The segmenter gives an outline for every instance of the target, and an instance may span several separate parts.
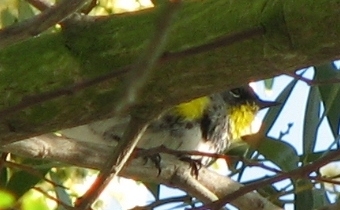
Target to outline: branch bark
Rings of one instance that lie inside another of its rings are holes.
[[[244,186],[225,176],[220,175],[205,168],[201,169],[197,179],[191,175],[191,170],[189,165],[170,156],[166,156],[162,157],[161,172],[158,176],[158,169],[154,167],[154,164],[146,164],[142,158],[133,160],[121,171],[121,176],[145,182],[151,182],[163,184],[181,189],[196,197],[202,201],[207,203],[231,193]],[[52,134],[48,134],[13,143],[2,147],[1,150],[22,156],[63,162],[68,164],[100,170],[105,166],[105,162],[109,157],[115,146],[99,143],[81,142],[56,136]],[[242,210],[250,210],[254,209],[254,203],[258,206],[256,209],[270,210],[281,209],[256,193],[250,192],[232,201],[231,204]]]
[[[340,22],[336,1],[316,1],[310,0],[262,2],[258,1],[247,2],[235,1],[228,4],[223,0],[207,0],[202,2],[186,1],[171,31],[170,41],[165,50],[169,52],[177,52],[211,43],[219,37],[256,28],[263,28],[265,34],[206,52],[175,60],[169,60],[158,65],[154,76],[146,84],[147,94],[137,104],[148,109],[162,109],[190,99],[240,85],[253,80],[268,78],[282,73],[293,72],[297,69],[339,58],[340,28],[335,24]],[[1,82],[0,93],[6,95],[0,106],[2,111],[19,103],[29,96],[48,91],[56,91],[79,82],[117,71],[131,64],[140,54],[146,40],[153,31],[152,22],[157,14],[154,8],[138,12],[119,15],[82,22],[77,20],[71,27],[64,27],[62,32],[42,35],[38,37],[0,50],[0,74]],[[67,96],[31,106],[6,116],[0,120],[0,145],[49,132],[112,117],[112,111],[117,105],[118,98],[123,88],[123,76],[118,76],[97,85]],[[317,13],[313,8],[323,8]],[[328,11],[326,15],[321,11]]]

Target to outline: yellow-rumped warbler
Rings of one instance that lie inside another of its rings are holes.
[[[225,151],[233,141],[240,139],[244,130],[250,127],[257,112],[262,108],[272,106],[278,104],[275,102],[262,101],[248,85],[242,87],[233,89],[203,97],[184,103],[178,105],[166,111],[156,119],[152,121],[140,140],[137,147],[142,148],[150,148],[162,145],[173,150],[186,150],[216,153],[220,153]],[[104,140],[106,142],[112,142],[112,140],[119,140],[127,126],[129,119],[127,118],[121,119],[114,118],[102,121],[61,131],[61,133],[67,137],[81,140],[92,141]]]

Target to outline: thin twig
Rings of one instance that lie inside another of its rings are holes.
[[[311,164],[305,166],[291,171],[286,173],[276,175],[276,176],[257,182],[249,184],[232,193],[225,196],[219,200],[211,203],[202,207],[197,208],[193,208],[193,210],[199,210],[212,209],[212,210],[216,209],[216,210],[221,208],[226,204],[235,199],[247,193],[270,184],[289,178],[298,177],[300,178],[304,176],[308,176],[311,172],[318,169],[324,165],[328,163],[334,159],[340,156],[340,151],[335,151],[329,153],[321,158],[315,161]]]
[[[0,118],[3,118],[11,114],[32,106],[37,105],[50,100],[55,99],[62,96],[68,95],[72,95],[78,92],[79,91],[92,86],[122,75],[126,73],[129,70],[130,66],[126,66],[114,71],[113,71],[107,74],[97,77],[93,79],[86,80],[82,82],[76,83],[68,87],[62,88],[56,90],[44,92],[43,93],[24,97],[21,102],[13,106],[0,110]]]
[[[65,209],[70,210],[74,210],[74,208],[64,203],[58,199],[50,195],[46,192],[40,188],[38,187],[33,187],[33,189],[41,193],[46,197],[54,201],[59,205],[63,206]]]
[[[222,154],[214,153],[210,153],[198,151],[186,150],[176,150],[168,148],[162,145],[160,146],[148,149],[144,149],[140,150],[137,154],[137,158],[141,156],[151,156],[156,154],[163,153],[178,156],[201,156],[208,157],[216,159],[225,159],[223,160],[228,161],[231,159],[241,161],[247,166],[253,166],[262,168],[275,173],[286,173],[282,171],[265,165],[261,163],[253,161],[241,156],[234,156]]]
[[[132,209],[130,210],[151,210],[162,205],[163,205],[176,202],[191,202],[192,198],[192,197],[188,195],[183,195],[185,196],[172,197],[164,199],[158,200],[155,201],[148,205],[140,207],[139,206]]]
[[[335,180],[331,178],[326,177],[314,176],[309,176],[310,181],[311,180],[314,180],[318,182],[324,182],[336,185],[340,185],[340,181]]]
[[[286,75],[290,76],[297,80],[299,80],[305,82],[308,86],[312,86],[313,84],[313,80],[311,80],[307,78],[306,78],[301,75],[294,73],[288,73],[290,72],[286,73]]]
[[[301,75],[300,75],[293,73],[284,73],[287,74],[287,75],[304,82],[308,85],[311,86],[313,86],[328,85],[333,84],[340,83],[340,78],[334,78],[323,80],[313,80],[306,78]]]
[[[204,152],[199,151],[195,150],[176,150],[168,148],[162,145],[157,147],[146,149],[140,150],[137,156],[137,157],[144,156],[150,156],[161,153],[164,153],[176,156],[186,156],[184,155],[193,156],[201,156],[214,158],[216,159],[221,158],[226,160],[230,159],[231,156],[221,154]],[[238,157],[237,157],[235,158],[240,158]]]
[[[262,26],[258,26],[253,28],[248,29],[238,32],[236,32],[219,37],[212,41],[204,44],[186,49],[176,52],[166,52],[162,55],[161,60],[162,62],[171,60],[180,59],[184,57],[191,56],[207,52],[223,47],[229,46],[235,43],[238,43],[242,41],[261,36],[265,34],[265,30]]]
[[[50,184],[54,187],[60,187],[66,189],[68,189],[62,185],[60,185],[56,183],[51,180],[47,179],[40,171],[35,169],[31,167],[16,163],[8,161],[5,161],[4,164],[7,167],[17,168],[25,171],[45,181]]]
[[[127,159],[130,155],[127,149],[134,148],[136,144],[141,137],[141,136],[147,128],[148,124],[143,124],[143,122],[139,122],[138,119],[131,119],[129,126],[127,127],[127,131],[125,132],[126,136],[124,139],[124,135],[121,142],[128,142],[133,140],[132,145],[118,144],[114,151],[110,155],[105,165],[90,188],[85,193],[81,198],[77,200],[75,205],[76,209],[83,210],[87,210],[92,204],[109,183],[118,173],[122,169],[123,165],[119,165]],[[130,141],[123,141],[126,139]]]
[[[81,11],[83,14],[89,14],[92,10],[93,8],[97,6],[98,2],[98,0],[91,0],[91,1],[88,6]]]
[[[41,11],[43,11],[52,7],[52,5],[50,4],[51,3],[45,0],[26,0],[27,2],[36,8]]]
[[[0,30],[0,50],[8,46],[28,39],[39,34],[47,29],[63,20],[75,12],[83,6],[88,0],[74,0],[70,1],[68,0],[64,0],[54,6],[31,18],[16,24],[10,26]]]
[[[160,56],[165,45],[171,24],[175,14],[179,8],[180,1],[165,2],[166,5],[159,19],[158,19],[154,35],[151,37],[150,42],[145,52],[137,62],[127,76],[126,84],[127,88],[120,102],[115,109],[115,114],[120,114],[128,108],[134,105],[143,92],[143,87]],[[121,171],[147,127],[148,125],[148,121],[153,117],[151,112],[154,110],[144,110],[149,113],[142,113],[145,114],[149,114],[148,118],[132,115],[130,124],[124,134],[122,139],[117,146],[117,147],[113,152],[105,167],[101,171],[94,183],[81,199],[76,202],[76,207],[83,210],[89,209],[91,205],[112,179]]]

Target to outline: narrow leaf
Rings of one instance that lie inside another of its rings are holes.
[[[340,111],[339,112],[340,102],[340,83],[331,83],[319,86],[320,95],[326,110],[326,115],[332,131],[333,135],[337,136],[339,131]],[[336,69],[333,63],[329,63],[327,64],[315,67],[315,79],[320,82],[329,80],[330,81],[336,79],[340,79],[340,71]]]
[[[304,122],[303,131],[303,153],[305,154],[309,154],[313,152],[314,150],[315,145],[317,137],[317,132],[319,125],[319,120],[320,102],[320,98],[319,91],[317,87],[311,87],[307,101],[307,105],[306,106]]]
[[[143,183],[149,190],[155,198],[155,200],[159,200],[160,198],[159,199],[160,193],[160,185],[158,184],[146,182],[143,182]]]
[[[281,168],[284,171],[289,171],[294,169],[297,168],[299,159],[297,152],[294,147],[287,143],[282,141],[267,137],[262,141],[262,143],[258,149],[259,152],[267,159],[271,161]]]
[[[264,85],[266,90],[272,90],[272,89],[274,82],[274,78],[271,78],[264,80]]]
[[[312,190],[313,198],[313,209],[318,209],[325,206],[330,204],[331,203],[327,195],[325,190],[319,189],[314,189]]]
[[[25,1],[19,1],[18,4],[18,20],[21,21],[29,18],[34,16],[34,13],[32,9],[29,4]]]
[[[11,176],[11,177],[6,187],[7,189],[8,190],[12,192],[19,198],[23,195],[34,186],[42,179],[29,173],[25,171],[20,171],[15,173]]]
[[[296,189],[297,193],[295,193],[295,210],[302,210],[313,209],[314,198],[312,192],[313,185],[312,184],[310,181],[311,180],[297,180],[295,183],[295,191]]]

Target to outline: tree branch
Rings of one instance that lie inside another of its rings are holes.
[[[209,201],[205,195],[198,191],[194,183],[199,183],[200,186],[203,186],[218,197],[222,197],[233,192],[243,186],[226,176],[220,175],[203,167],[200,170],[197,179],[191,175],[191,171],[190,166],[186,163],[178,160],[169,155],[162,156],[161,172],[158,176],[158,170],[152,163],[146,164],[143,158],[133,159],[129,163],[122,171],[120,175],[124,177],[142,181],[143,182],[150,182],[164,184],[171,187],[175,187],[191,193],[192,196],[202,200]],[[99,170],[105,167],[105,162],[110,156],[115,147],[111,145],[104,144],[98,142],[94,143],[77,141],[56,136],[52,134],[48,134],[24,140],[0,147],[1,150],[22,156],[56,161],[65,163]],[[280,209],[269,202],[258,194],[251,192],[232,201],[231,204],[242,210],[254,210],[254,203],[264,206],[263,210],[271,210]]]
[[[230,194],[225,196],[219,200],[212,203],[201,208],[193,208],[196,210],[202,210],[207,208],[210,209],[216,209],[216,210],[221,208],[226,204],[230,202],[234,199],[247,193],[267,185],[270,184],[289,178],[305,178],[312,172],[318,169],[324,165],[330,162],[336,158],[340,156],[340,151],[334,150],[336,151],[331,152],[319,159],[308,165],[296,169],[286,173],[279,174],[270,178],[247,185],[234,192]]]
[[[183,202],[187,203],[191,202],[192,198],[191,196],[185,195],[184,196],[172,197],[167,198],[159,200],[157,200],[148,205],[139,207],[140,206],[130,209],[133,210],[150,210],[165,204],[167,204],[175,202]]]
[[[265,13],[253,2],[233,1],[229,8],[224,8],[225,0],[207,0],[198,5],[195,1],[184,1],[183,9],[174,25],[169,43],[166,48],[167,52],[176,53],[191,46],[199,46],[211,43],[217,50],[196,54],[199,50],[187,51],[189,56],[184,59],[175,58],[169,62],[162,62],[157,66],[157,70],[146,86],[150,90],[139,104],[162,108],[225,89],[235,87],[250,81],[267,78],[283,73],[292,72],[299,68],[328,61],[339,56],[338,50],[340,42],[335,37],[339,37],[339,29],[330,26],[339,20],[338,12],[331,2],[310,1],[305,5],[303,0],[296,1],[297,7],[291,2],[284,3],[288,17],[285,22],[271,24],[271,20],[278,20],[280,13]],[[103,20],[94,20],[85,23],[81,21],[54,34],[45,34],[31,40],[0,51],[1,65],[0,77],[4,78],[0,91],[6,95],[1,106],[2,111],[16,104],[27,95],[33,96],[48,90],[55,90],[68,84],[90,78],[131,65],[131,61],[135,60],[152,30],[151,23],[155,16],[155,8],[139,12],[108,17]],[[27,107],[16,108],[13,115],[2,115],[0,123],[0,144],[3,144],[53,131],[112,117],[112,107],[116,106],[118,95],[122,87],[120,77],[106,83],[102,82],[95,87],[85,90],[74,97],[64,98],[60,97],[52,102],[37,105],[33,104]],[[220,47],[212,41],[224,34],[233,34],[251,29],[255,29],[262,25],[266,34],[249,33],[247,40],[228,47]],[[329,13],[326,17],[318,13],[311,15],[308,11],[318,7],[325,7]],[[279,34],[288,27],[294,44],[281,42],[289,32]],[[266,6],[276,6],[275,9],[281,9],[281,1]],[[242,12],[246,3],[250,9],[246,13]],[[238,20],[237,24],[225,20]],[[268,65],[275,63],[275,69]],[[304,33],[300,33],[301,28],[305,29]],[[39,83],[35,80],[39,74]],[[303,27],[307,22],[310,27]],[[277,41],[272,37],[280,37]],[[75,108],[75,104],[83,109]],[[318,41],[316,37],[323,38]]]
[[[175,15],[179,8],[181,1],[175,1],[165,2],[165,8],[156,24],[156,28],[154,34],[149,41],[149,43],[145,51],[133,67],[126,77],[125,82],[124,94],[115,108],[114,112],[116,115],[125,114],[124,112],[137,103],[141,97],[146,95],[142,92],[146,89],[144,87],[156,63],[164,50],[170,27]],[[153,119],[158,113],[154,109],[144,110],[140,111],[138,107],[132,108],[131,120],[128,127],[125,131],[122,140],[118,143],[117,147],[109,158],[106,164],[91,187],[76,204],[76,208],[83,210],[89,209],[92,204],[113,178],[118,175],[126,163],[141,137],[148,126],[149,121]]]
[[[73,95],[80,91],[84,89],[101,83],[120,76],[127,73],[132,66],[126,66],[106,74],[98,77],[73,84],[67,87],[60,88],[56,90],[48,91],[38,94],[30,96],[26,96],[22,98],[21,102],[17,103],[17,104],[4,109],[0,110],[0,118],[3,118],[7,116],[27,108],[58,98],[62,96],[68,96]]]
[[[27,20],[21,22],[10,26],[0,30],[0,50],[6,47],[14,44],[28,39],[39,34],[47,29],[63,20],[83,6],[88,0],[73,0],[71,1],[67,0],[63,1],[48,9],[47,9],[40,14]]]
[[[165,52],[162,56],[160,61],[165,62],[170,60],[181,59],[184,57],[191,56],[207,52],[218,49],[219,48],[230,46],[230,45],[254,38],[265,34],[265,29],[261,26],[257,26],[259,27],[250,28],[242,31],[236,32],[219,37],[207,43],[182,50],[175,52]]]
[[[39,94],[24,97],[20,103],[16,104],[4,109],[0,110],[0,118],[3,118],[9,115],[22,110],[57,98],[63,96],[69,96],[77,93],[82,90],[99,84],[110,80],[126,74],[132,70],[130,69],[137,69],[141,67],[133,67],[132,65],[128,65],[112,71],[106,74],[97,77],[93,79],[90,79],[73,84],[67,87],[60,88],[56,90],[51,91],[47,91]],[[250,39],[257,36],[263,35],[264,31],[263,27],[257,27],[226,35],[218,38],[210,42],[201,45],[190,47],[186,49],[180,51],[174,52],[167,52],[163,53],[158,62],[160,63],[167,62],[174,60],[180,59],[187,56],[192,56],[222,47],[226,47],[233,44]],[[144,57],[148,57],[148,55]],[[123,104],[120,106],[124,106]]]
[[[50,4],[51,3],[45,0],[26,0],[27,2],[36,8],[41,11],[43,11],[52,7],[52,5]]]

